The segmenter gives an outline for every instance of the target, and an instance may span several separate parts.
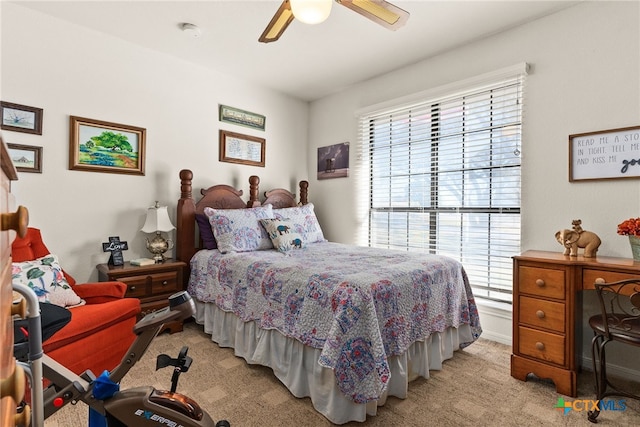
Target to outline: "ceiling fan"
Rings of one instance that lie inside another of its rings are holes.
[[[309,24],[314,24],[322,22],[328,17],[334,0],[284,0],[258,40],[264,43],[276,42],[281,36],[294,18]],[[335,0],[335,2],[350,9],[391,30],[395,30],[403,26],[409,18],[408,12],[384,0]]]

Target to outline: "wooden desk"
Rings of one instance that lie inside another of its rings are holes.
[[[579,366],[576,362],[576,324],[582,324],[582,311],[576,302],[576,292],[583,290],[593,290],[596,279],[601,278],[607,282],[640,277],[640,263],[628,258],[600,257],[590,258],[565,256],[561,252],[527,251],[518,256],[513,257],[514,264],[513,281],[513,352],[511,358],[511,375],[515,378],[525,381],[528,374],[532,373],[541,378],[553,379],[558,393],[573,397],[577,397],[577,370]]]

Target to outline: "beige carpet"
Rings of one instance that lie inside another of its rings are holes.
[[[566,415],[554,408],[559,396],[551,382],[532,379],[524,383],[512,378],[509,373],[511,347],[482,339],[464,350],[456,352],[453,358],[445,362],[442,371],[432,371],[430,379],[419,379],[410,384],[408,399],[390,398],[385,406],[379,409],[377,417],[369,417],[365,423],[351,423],[346,426],[591,426],[584,412],[571,411]],[[309,399],[297,399],[275,378],[270,369],[258,366],[247,365],[243,359],[235,357],[232,350],[219,348],[195,323],[187,323],[183,332],[171,335],[163,334],[156,338],[141,362],[132,369],[122,382],[122,388],[149,385],[162,389],[170,389],[171,368],[155,371],[156,355],[164,353],[176,358],[181,347],[187,344],[193,363],[189,371],[181,376],[177,390],[197,401],[215,420],[226,419],[235,427],[274,426],[328,426],[333,425],[314,410]],[[627,409],[623,411],[603,411],[599,419],[599,426],[640,426],[640,403],[627,399]],[[87,426],[87,407],[81,403],[75,406],[68,405],[44,422],[47,427]],[[591,373],[585,372],[579,376],[579,397],[568,401],[593,398]]]

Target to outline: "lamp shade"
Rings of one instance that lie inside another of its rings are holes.
[[[330,14],[333,0],[290,0],[291,8],[293,14],[296,19],[307,24],[317,24],[326,20]]]
[[[146,233],[165,232],[169,232],[175,228],[170,220],[166,206],[159,206],[159,202],[156,202],[155,206],[148,208],[146,219],[141,231]]]

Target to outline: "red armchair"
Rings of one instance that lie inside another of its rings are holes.
[[[140,301],[135,298],[123,298],[128,287],[122,282],[104,282],[79,284],[65,271],[65,277],[78,296],[86,301],[86,305],[70,308],[72,320],[43,344],[43,350],[49,356],[77,374],[90,370],[97,376],[105,370],[111,371],[120,361],[135,338],[132,330],[140,310]],[[50,253],[44,243],[39,229],[29,228],[25,238],[16,237],[12,245],[12,262],[23,262],[43,257]]]

